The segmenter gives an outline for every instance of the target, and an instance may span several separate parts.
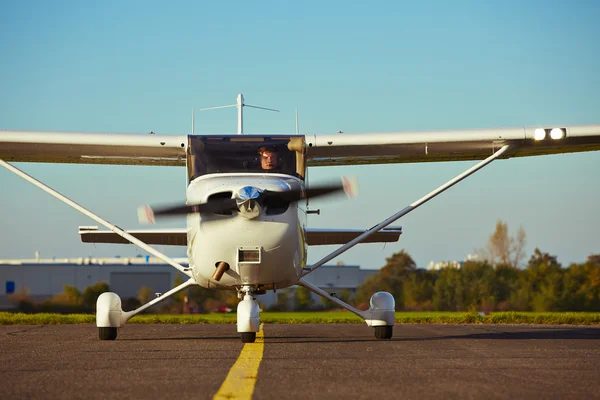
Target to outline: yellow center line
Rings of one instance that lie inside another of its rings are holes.
[[[232,367],[217,393],[215,395],[213,399],[251,399],[254,389],[256,383],[259,366],[263,356],[264,342],[263,324],[261,324],[256,336],[256,343],[246,343],[243,348],[237,360]]]

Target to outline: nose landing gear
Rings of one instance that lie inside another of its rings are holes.
[[[252,288],[248,286],[243,286],[240,292],[243,296],[243,300],[238,304],[237,311],[237,330],[240,334],[243,343],[254,343],[256,339],[256,332],[258,332],[260,327],[260,310],[257,302],[251,293],[253,293]]]

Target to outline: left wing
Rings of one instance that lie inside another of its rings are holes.
[[[151,165],[186,166],[187,136],[144,134],[86,133],[19,131],[0,130],[0,158],[8,162],[39,162],[62,163],[140,165]]]
[[[163,230],[134,230],[126,232],[147,244],[162,245],[187,246],[187,233],[186,229],[167,229]],[[82,242],[91,243],[103,243],[126,244],[131,243],[112,231],[99,231],[97,226],[87,227],[82,227],[79,227],[79,233]]]
[[[308,166],[319,166],[371,164],[427,162],[471,160],[484,159],[503,146],[509,144],[510,148],[501,158],[521,157],[548,154],[576,152],[600,150],[600,125],[583,125],[579,126],[528,127],[499,129],[375,133],[351,134],[344,133],[321,135],[306,135],[306,161]]]

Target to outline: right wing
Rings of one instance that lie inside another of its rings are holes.
[[[401,163],[477,160],[484,159],[505,145],[510,145],[510,149],[499,158],[522,157],[540,155],[600,150],[600,125],[558,126],[552,127],[532,127],[462,130],[373,133],[345,133],[318,135],[306,135],[306,166],[322,166]],[[555,139],[551,136],[552,129],[560,129],[563,137]]]
[[[160,245],[187,246],[187,233],[186,229],[166,229],[162,230],[132,230],[126,232],[147,244]],[[125,244],[131,243],[112,231],[99,231],[97,226],[86,227],[82,225],[79,229],[79,233],[82,242],[91,243],[102,243]]]

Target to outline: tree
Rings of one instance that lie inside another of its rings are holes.
[[[153,294],[152,289],[144,285],[140,288],[140,289],[137,294],[137,298],[141,304],[145,304],[152,300],[153,296]]]
[[[439,272],[434,286],[433,301],[433,306],[436,311],[460,311],[465,310],[465,306],[463,298],[464,291],[463,288],[463,282],[460,270],[453,268],[442,268]]]
[[[338,297],[341,300],[349,304],[350,304],[353,302],[354,298],[352,291],[350,289],[344,288],[346,289],[342,289]]]
[[[84,291],[82,296],[83,304],[86,307],[90,309],[95,309],[97,300],[100,295],[105,292],[109,292],[109,285],[105,282],[98,282],[98,283],[88,286]]]
[[[290,307],[289,303],[290,303],[289,293],[288,290],[281,290],[277,291],[277,300],[276,304],[272,306],[273,311],[289,311]]]
[[[522,282],[528,293],[530,309],[540,312],[547,311],[557,311],[560,307],[560,297],[562,292],[563,282],[563,271],[555,256],[541,252],[537,247],[530,259],[527,267],[524,273],[524,278]]]
[[[81,292],[74,286],[69,285],[65,285],[62,293],[57,294],[53,297],[52,302],[59,304],[67,305],[72,306],[80,306],[82,303],[82,299]]]
[[[525,256],[524,250],[526,241],[526,233],[521,225],[514,236],[509,235],[508,226],[506,222],[498,219],[495,230],[488,240],[484,253],[483,258],[488,260],[491,264],[496,265],[500,264],[509,265],[513,267],[518,267],[521,263]]]
[[[294,304],[295,310],[300,311],[304,311],[308,310],[312,307],[313,303],[311,292],[305,288],[301,286],[297,286],[294,292]]]
[[[173,301],[178,304],[183,304],[184,302],[185,295],[185,291],[180,291],[171,296],[172,300]],[[178,273],[175,278],[174,281],[174,286],[176,287],[184,283],[184,278],[182,274]]]
[[[404,309],[404,294],[405,284],[408,288],[411,278],[411,274],[415,274],[417,270],[416,264],[407,252],[402,250],[385,259],[387,264],[380,270],[379,274],[374,274],[368,277],[365,281],[357,290],[357,304],[366,304],[374,293],[378,291],[386,291],[391,293],[394,297],[396,301],[396,309]]]
[[[73,286],[68,285],[64,286],[64,292],[65,298],[68,304],[81,304],[82,301],[81,296],[81,292],[74,286]]]

